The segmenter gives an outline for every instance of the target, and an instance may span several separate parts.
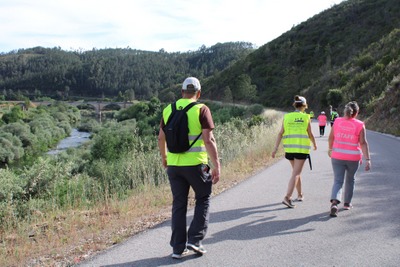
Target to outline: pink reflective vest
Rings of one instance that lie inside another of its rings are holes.
[[[361,130],[363,129],[364,123],[359,120],[355,119],[337,118],[333,127],[334,139],[331,157],[337,159],[341,160],[356,161],[360,161],[362,157],[362,153],[361,148],[359,143]]]
[[[325,126],[327,123],[327,119],[326,115],[322,114],[320,115],[319,115],[317,119],[319,122],[319,126]]]

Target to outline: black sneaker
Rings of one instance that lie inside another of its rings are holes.
[[[193,251],[200,255],[202,255],[206,253],[207,252],[204,247],[204,246],[199,243],[200,244],[197,244],[187,243],[187,247],[188,249]]]
[[[336,204],[332,204],[331,207],[330,212],[330,216],[333,217],[337,217],[338,215],[338,206]]]
[[[292,200],[287,197],[286,196],[282,202],[282,204],[286,205],[288,208],[293,208],[297,207],[292,203]]]
[[[173,259],[179,259],[183,258],[183,256],[187,255],[189,252],[190,251],[186,248],[183,252],[179,254],[180,253],[173,253],[172,256]]]

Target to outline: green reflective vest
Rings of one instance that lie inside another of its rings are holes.
[[[208,164],[208,158],[203,139],[202,134],[192,147],[187,151],[183,153],[175,153],[167,152],[167,166],[195,166],[201,164]],[[200,108],[205,104],[197,104],[187,111],[188,118],[189,134],[189,141],[194,140],[202,131],[201,125],[199,120],[200,116]],[[186,99],[181,98],[177,101],[176,105],[178,110],[180,107],[184,108],[190,103],[194,100]],[[172,112],[172,108],[170,103],[163,111],[163,119],[166,123]]]
[[[283,143],[284,149],[286,153],[296,153],[309,154],[311,147],[311,142],[308,135],[307,130],[310,118],[308,114],[299,112],[292,112],[284,115],[284,124]]]
[[[331,121],[333,121],[338,117],[338,113],[336,111],[332,111],[331,116]]]

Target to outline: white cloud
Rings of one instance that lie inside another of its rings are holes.
[[[259,46],[264,44],[289,30],[293,25],[301,23],[316,14],[343,0],[248,0],[244,1],[214,0],[107,0],[0,0],[0,52],[7,52],[14,49],[38,46],[51,47],[60,47],[67,50],[71,49],[114,48],[130,47],[136,49],[157,51],[163,47],[167,52],[196,50],[202,45],[210,46],[219,42],[242,41],[250,42]]]

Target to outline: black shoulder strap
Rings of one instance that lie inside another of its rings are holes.
[[[171,102],[171,107],[172,111],[169,117],[168,118],[167,123],[166,121],[165,125],[168,125],[169,121],[170,122],[176,111],[176,102],[172,103]]]
[[[200,104],[199,102],[193,102],[189,104],[184,108],[184,111],[186,112],[195,105]]]
[[[172,103],[171,104],[171,108],[172,110],[167,122],[166,123],[165,125],[167,125],[174,115],[177,109],[176,108],[176,102]],[[186,112],[195,105],[200,104],[199,102],[193,102],[189,104],[182,110],[185,112]],[[196,140],[197,142],[197,139]]]
[[[193,102],[189,104],[184,108],[184,111],[186,112],[195,105],[200,104],[199,102]],[[193,146],[200,137],[202,134],[202,132],[200,132],[200,133],[194,140],[191,144],[190,143],[189,149]]]

